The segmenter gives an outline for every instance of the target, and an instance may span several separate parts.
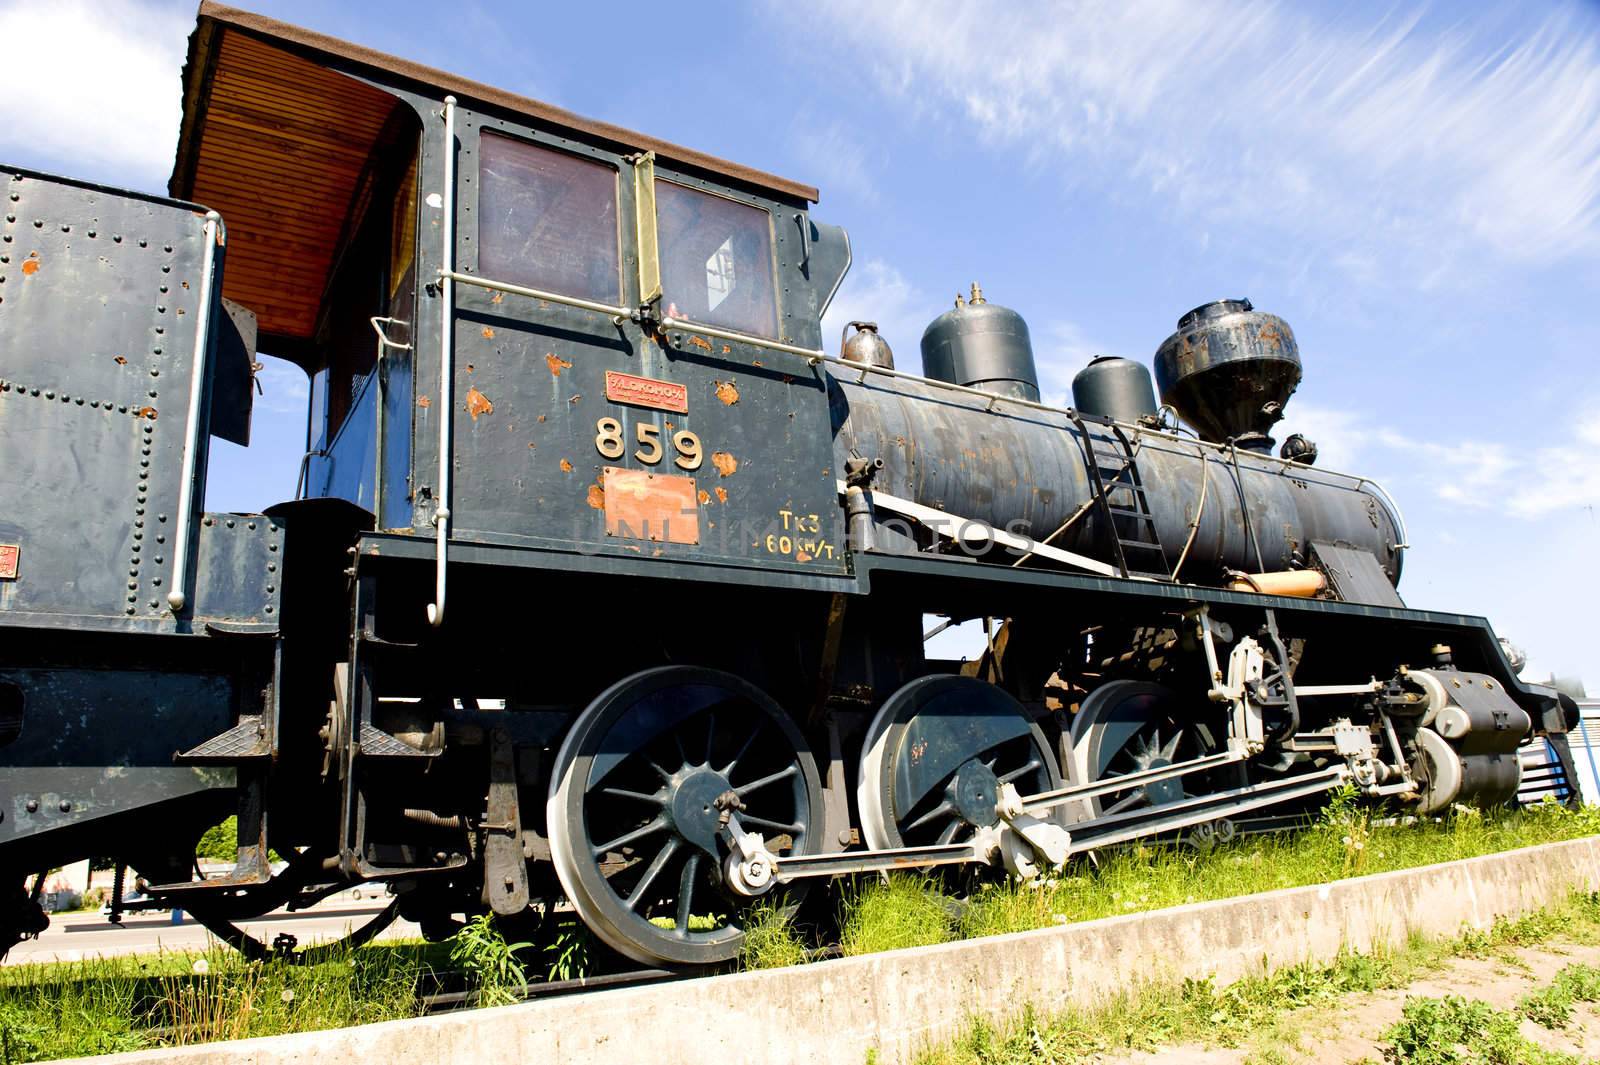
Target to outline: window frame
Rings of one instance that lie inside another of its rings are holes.
[[[472,112],[463,116],[471,133],[470,142],[458,132],[462,155],[472,157],[458,163],[456,269],[489,280],[531,288],[543,287],[484,272],[481,261],[484,232],[481,211],[483,140],[486,135],[603,166],[611,171],[615,218],[614,233],[617,269],[616,297],[620,307],[633,302],[638,271],[629,269],[632,256],[625,235],[626,219],[634,210],[629,188],[632,182],[624,182],[624,168],[630,165],[625,157],[588,146],[582,142]],[[603,302],[586,295],[543,289],[570,299]]]
[[[785,344],[783,287],[779,271],[779,235],[775,212],[772,205],[736,195],[721,187],[669,171],[664,172],[657,168],[652,179],[658,184],[665,182],[690,191],[714,197],[762,212],[767,218],[768,275],[772,297],[772,337],[686,316],[682,318],[684,322],[748,335],[755,339]],[[651,202],[656,211],[653,223],[658,262],[662,259],[664,246],[660,232],[659,199],[652,189]],[[671,298],[662,281],[662,297],[663,305]]]

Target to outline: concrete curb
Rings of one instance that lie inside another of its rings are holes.
[[[1557,903],[1573,891],[1600,889],[1600,836],[1419,868],[1002,936],[780,969],[583,994],[518,1005],[326,1031],[77,1060],[119,1065],[172,1062],[184,1065],[302,1065],[331,1060],[427,1065],[460,1062],[538,1062],[542,1065],[588,1065],[760,1060],[764,1064],[861,1065],[873,1049],[883,1063],[909,1061],[927,1047],[961,1035],[976,1016],[1002,1024],[1030,1004],[1047,1013],[1092,1003],[1150,981],[1212,976],[1222,985],[1261,969],[1332,958],[1344,946],[1359,951],[1400,943],[1413,932],[1446,937]]]

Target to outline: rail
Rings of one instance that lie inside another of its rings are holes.
[[[185,433],[179,498],[174,529],[172,586],[167,597],[168,606],[175,615],[187,605],[188,570],[196,472],[203,393],[208,357],[216,250],[221,232],[221,216],[215,211],[208,211],[204,217],[204,248],[196,317],[193,362],[189,386],[189,405]]]

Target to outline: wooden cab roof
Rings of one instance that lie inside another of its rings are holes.
[[[229,245],[223,295],[257,312],[263,348],[291,358],[306,356],[341,239],[358,203],[368,162],[400,103],[378,84],[392,85],[435,100],[454,94],[463,104],[563,129],[624,151],[653,151],[664,160],[789,201],[816,202],[817,189],[456,76],[262,16],[215,3],[202,2],[183,74],[183,116],[169,194],[218,210],[226,221]]]

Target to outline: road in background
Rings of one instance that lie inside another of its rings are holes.
[[[37,939],[21,942],[12,948],[3,964],[73,961],[94,957],[163,951],[172,952],[203,951],[216,940],[205,928],[186,914],[181,924],[173,924],[170,912],[126,913],[120,926],[113,925],[98,910],[52,914],[50,927]],[[290,913],[279,911],[239,924],[263,943],[270,943],[283,932],[297,937],[300,946],[340,937],[360,926],[387,906],[388,897],[370,899],[331,898],[305,910]],[[416,925],[397,919],[378,939],[419,938],[421,933]]]

